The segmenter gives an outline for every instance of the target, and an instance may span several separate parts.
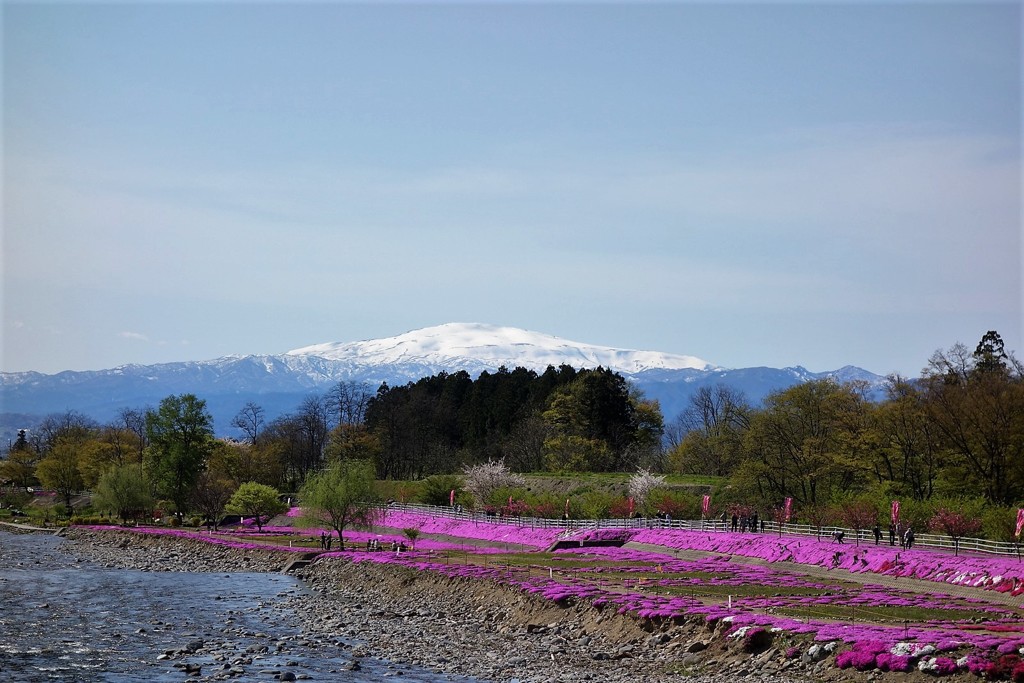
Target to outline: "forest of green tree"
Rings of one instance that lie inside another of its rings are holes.
[[[1016,506],[1024,502],[1024,372],[996,332],[987,332],[974,349],[960,344],[933,354],[919,378],[889,377],[884,400],[870,400],[867,386],[819,380],[776,391],[755,407],[740,393],[723,386],[700,389],[691,399],[686,411],[666,422],[657,403],[647,400],[620,375],[605,369],[579,370],[564,366],[539,373],[521,368],[485,372],[474,379],[464,372],[431,376],[402,386],[383,385],[375,391],[354,383],[340,383],[323,395],[310,395],[294,412],[268,422],[256,403],[242,405],[232,424],[246,436],[242,441],[215,440],[212,421],[202,399],[189,394],[168,397],[159,406],[122,411],[115,423],[101,425],[75,412],[49,416],[36,431],[21,434],[0,462],[0,481],[8,491],[39,485],[55,490],[69,503],[74,492],[95,489],[110,472],[134,467],[145,475],[153,499],[180,514],[197,507],[213,486],[223,497],[249,481],[292,493],[331,463],[356,460],[370,464],[379,480],[415,480],[456,475],[471,465],[501,460],[514,472],[655,472],[713,477],[717,499],[774,510],[788,496],[798,509],[811,510],[853,497],[920,501],[957,499],[978,506]]]

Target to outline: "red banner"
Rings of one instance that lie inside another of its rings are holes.
[[[789,522],[791,518],[792,508],[792,504],[793,500],[792,497],[786,497],[784,505],[784,512],[783,516],[785,524]]]
[[[702,506],[701,504],[702,515],[706,517],[709,511],[710,507],[710,495],[705,494],[702,499]]]
[[[891,506],[891,521],[893,525],[899,525],[900,519],[900,504],[898,500],[893,500]]]
[[[1021,535],[1024,530],[1024,508],[1018,509],[1015,533],[1015,537],[1019,539]]]
[[[455,491],[453,488],[450,493],[450,505],[454,506],[455,495]]]
[[[635,504],[634,498],[630,497],[628,500],[628,513],[631,518],[634,514]]]

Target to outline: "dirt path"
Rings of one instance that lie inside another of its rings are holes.
[[[957,597],[976,599],[992,603],[999,603],[1021,608],[1024,603],[1023,597],[988,589],[948,584],[920,579],[897,577],[872,573],[859,573],[841,569],[829,569],[822,567],[791,562],[777,561],[773,562],[756,558],[693,550],[679,550],[657,545],[629,542],[624,547],[670,555],[683,559],[695,560],[710,557],[730,557],[731,561],[754,566],[763,566],[796,574],[829,580],[842,580],[864,584],[879,585],[917,593],[950,595]]]

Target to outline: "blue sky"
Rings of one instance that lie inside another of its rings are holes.
[[[480,322],[516,326],[588,343],[695,355],[724,367],[803,365],[819,372],[851,363],[879,373],[917,374],[934,351],[961,341],[971,347],[991,328],[1021,357],[1021,7],[1019,3],[574,4],[3,3],[3,287],[2,370],[52,372],[287,350],[315,343],[384,337],[445,322]]]

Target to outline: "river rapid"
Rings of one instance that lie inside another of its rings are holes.
[[[310,590],[296,577],[272,573],[198,573],[125,570],[100,567],[60,550],[63,539],[49,535],[0,533],[0,679],[7,681],[130,682],[337,680],[369,683],[397,677],[423,683],[469,679],[452,677],[354,654],[364,644],[305,633],[292,605]]]

